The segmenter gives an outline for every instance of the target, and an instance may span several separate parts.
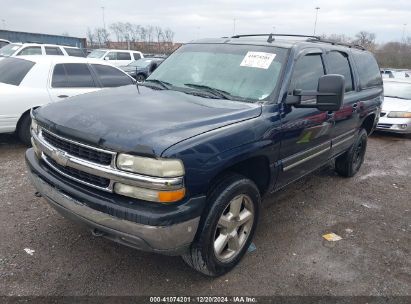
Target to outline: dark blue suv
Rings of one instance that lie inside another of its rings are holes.
[[[360,169],[365,155],[368,135],[374,130],[379,117],[383,90],[379,68],[372,54],[354,46],[341,45],[314,37],[269,34],[240,36],[189,43],[181,47],[160,65],[142,85],[109,89],[79,96],[32,111],[32,148],[27,151],[26,160],[35,186],[40,194],[63,215],[90,226],[94,235],[106,237],[120,243],[143,250],[182,256],[190,266],[207,275],[216,276],[227,272],[239,262],[249,246],[258,222],[263,195],[268,195],[335,159],[336,172],[345,177],[351,177]]]

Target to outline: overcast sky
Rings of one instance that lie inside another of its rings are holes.
[[[0,28],[10,30],[56,34],[68,33],[72,36],[85,37],[87,28],[99,27],[103,24],[101,6],[105,7],[106,24],[117,22],[129,22],[144,25],[157,25],[171,28],[175,33],[175,41],[186,42],[197,38],[226,36],[233,34],[234,19],[236,19],[236,33],[265,33],[273,31],[274,26],[276,33],[313,34],[315,17],[315,7],[320,7],[318,15],[317,34],[344,34],[353,37],[360,29],[375,33],[379,42],[402,39],[404,24],[408,24],[405,28],[405,36],[411,36],[411,0],[296,0],[292,1],[280,0],[183,0],[153,0],[149,1],[127,0],[69,0],[65,1],[53,0],[0,0],[0,22]]]

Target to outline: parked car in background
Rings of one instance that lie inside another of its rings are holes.
[[[96,49],[91,52],[87,57],[89,58],[93,58],[107,61],[113,65],[118,66],[125,66],[136,60],[138,60],[145,57],[142,53],[138,51],[122,50],[100,49]]]
[[[384,79],[384,100],[378,124],[376,129],[383,131],[399,133],[411,133],[411,80],[397,79]]]
[[[10,41],[2,39],[0,39],[0,49],[5,46],[11,43],[10,42]]]
[[[377,124],[383,96],[382,80],[377,62],[371,53],[361,49],[325,42],[315,37],[280,37],[271,34],[264,37],[235,36],[231,38],[201,40],[183,45],[158,67],[137,90],[131,86],[77,96],[72,99],[33,110],[33,148],[26,151],[26,159],[32,180],[38,192],[63,215],[88,225],[95,234],[138,249],[167,254],[182,255],[185,262],[196,270],[208,276],[222,275],[232,269],[247,252],[259,219],[262,198],[332,161],[338,174],[350,178],[359,171],[365,156],[368,136]]]
[[[136,79],[138,83],[144,82],[147,77],[165,60],[161,58],[144,58],[135,61],[126,66],[120,66],[119,68],[121,69],[131,76]]]
[[[399,78],[401,79],[406,78],[410,78],[411,76],[411,72],[407,70],[386,69],[385,69],[381,69],[381,72],[382,78]]]
[[[30,144],[30,136],[29,127],[31,122],[30,109],[54,102],[60,101],[69,97],[99,90],[103,88],[133,84],[134,80],[121,70],[102,61],[78,57],[60,56],[21,56],[6,58],[0,62],[0,133],[9,133],[16,132],[24,144]]]
[[[74,47],[49,44],[27,43],[12,43],[7,45],[0,49],[0,60],[5,57],[25,56],[32,55],[50,55],[65,56],[82,57],[86,57],[84,53],[80,48]]]

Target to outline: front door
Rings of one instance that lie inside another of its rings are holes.
[[[313,108],[298,108],[283,104],[281,135],[281,151],[280,149],[281,168],[276,189],[280,188],[317,168],[326,163],[330,156],[331,140],[331,134],[333,126],[333,114]],[[323,54],[321,50],[309,52],[301,56],[295,64],[292,78],[288,92],[291,95],[294,89],[311,90],[317,90],[319,78],[325,74]],[[315,97],[305,96],[302,99],[302,103],[313,103]]]

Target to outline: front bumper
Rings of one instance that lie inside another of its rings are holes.
[[[411,119],[409,118],[398,118],[380,117],[377,125],[376,129],[380,131],[385,131],[390,132],[408,134],[406,133],[411,133]]]
[[[47,200],[49,204],[65,217],[86,225],[91,228],[95,235],[103,236],[114,241],[140,250],[160,253],[170,255],[179,255],[185,252],[192,242],[196,234],[200,218],[199,216],[180,222],[164,225],[153,225],[143,224],[123,219],[94,209],[88,206],[88,201],[77,198],[62,189],[61,185],[55,186],[44,178],[38,172],[40,165],[31,148],[26,154],[26,159],[30,172],[30,176],[33,183],[38,192]]]

